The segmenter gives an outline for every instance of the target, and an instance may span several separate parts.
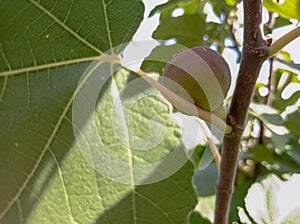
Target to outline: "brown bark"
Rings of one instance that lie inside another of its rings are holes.
[[[257,78],[262,64],[268,58],[268,47],[262,36],[260,28],[262,17],[262,4],[261,0],[244,0],[244,37],[242,57],[236,85],[231,104],[227,121],[228,124],[233,127],[232,133],[226,135],[223,141],[222,157],[220,171],[217,185],[217,189],[214,224],[227,224],[231,198],[234,187],[234,183],[237,166],[239,148],[243,130],[247,119],[248,110],[254,91]]]

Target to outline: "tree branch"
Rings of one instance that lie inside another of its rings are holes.
[[[234,188],[234,184],[240,143],[247,116],[250,103],[252,99],[253,93],[258,75],[263,62],[268,58],[268,48],[262,36],[260,28],[262,17],[262,4],[261,0],[244,0],[244,36],[243,49],[240,68],[233,96],[227,121],[228,125],[233,126],[233,133],[225,135],[223,142],[223,147],[221,157],[221,166],[217,185],[217,189],[214,224],[227,224],[232,193]]]

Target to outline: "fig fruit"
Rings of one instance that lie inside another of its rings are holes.
[[[166,66],[163,73],[163,85],[173,92],[205,110],[212,112],[218,110],[221,106],[223,109],[223,101],[230,87],[231,81],[231,75],[229,67],[224,58],[217,52],[207,47],[199,46],[181,52],[173,56]]]

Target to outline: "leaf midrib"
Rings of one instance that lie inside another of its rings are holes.
[[[0,77],[6,77],[16,75],[23,73],[38,71],[40,70],[52,68],[63,66],[80,63],[92,61],[99,60],[101,56],[93,56],[91,57],[79,58],[70,60],[52,63],[45,64],[41,65],[28,67],[24,68],[0,72]]]
[[[115,99],[117,99],[115,105],[118,108],[115,108],[118,113],[120,118],[121,118],[121,122],[124,129],[123,131],[124,133],[124,137],[127,145],[130,146],[130,142],[128,126],[125,113],[123,109],[123,106],[121,101],[118,97],[120,93],[119,93],[115,80],[113,80],[112,85],[112,93]],[[132,192],[131,197],[132,195],[132,208],[133,224],[137,224],[136,203],[136,194],[134,178],[133,169],[133,155],[130,147],[126,147],[127,149],[128,161],[130,176],[130,187]]]
[[[37,2],[33,0],[30,0],[30,2],[43,12],[49,17],[56,23],[69,33],[87,46],[100,54],[104,53],[99,49],[93,45],[74,31],[61,21],[45,8]],[[105,8],[104,9],[105,11]]]

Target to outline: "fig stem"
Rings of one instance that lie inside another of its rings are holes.
[[[216,115],[201,108],[193,104],[181,97],[177,95],[173,92],[168,89],[154,79],[146,73],[140,70],[134,72],[136,73],[136,74],[143,78],[152,86],[156,89],[171,103],[178,108],[179,108],[185,112],[190,115],[199,117],[199,118],[212,124],[213,125],[223,133],[228,134],[230,134],[233,130],[231,126],[227,125],[226,122]]]
[[[268,52],[270,57],[274,55],[284,47],[288,44],[295,39],[300,36],[300,26],[298,26],[296,27],[287,33],[285,34],[274,42],[269,48],[269,52]]]
[[[210,147],[212,153],[214,157],[218,171],[220,171],[221,156],[219,152],[217,147],[211,138],[208,138],[208,143]]]
[[[202,123],[200,122],[198,122],[204,133],[207,139],[209,146],[215,160],[216,166],[218,170],[219,173],[220,170],[221,156],[216,145],[213,141],[211,137],[211,133],[208,133],[208,130],[205,128],[204,127]]]

